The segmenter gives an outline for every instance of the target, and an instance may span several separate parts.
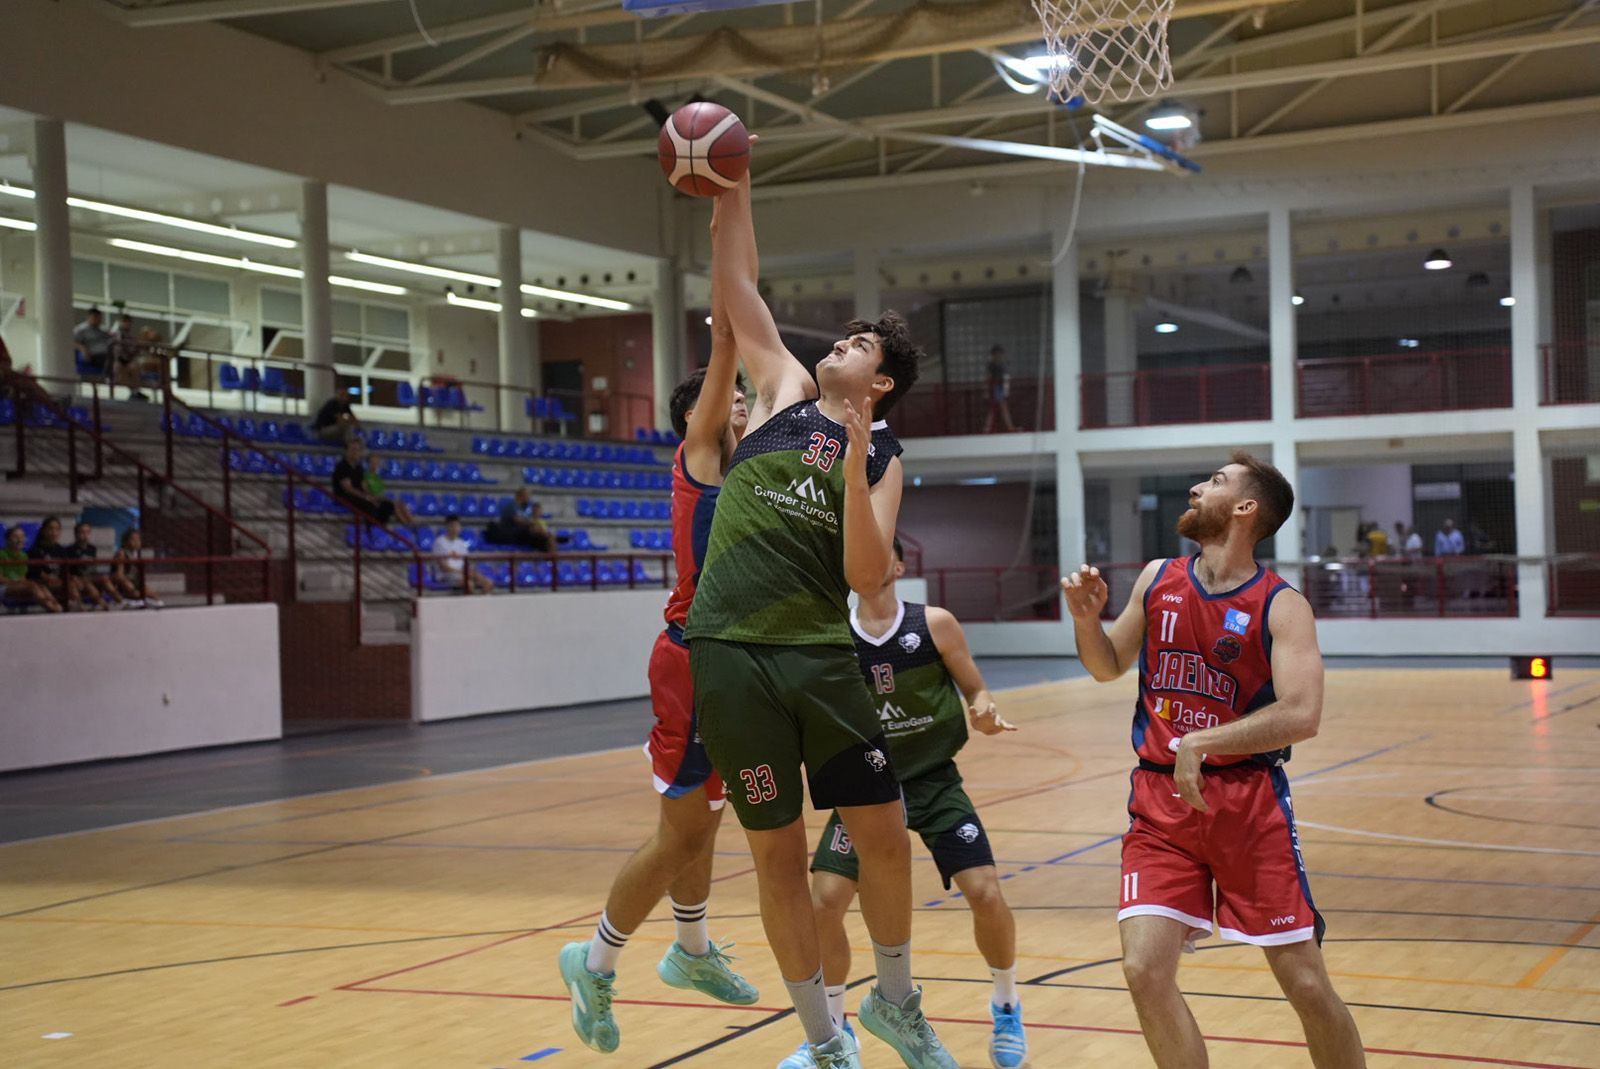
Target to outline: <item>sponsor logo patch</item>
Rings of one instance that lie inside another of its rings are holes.
[[[1238,639],[1230,634],[1224,634],[1218,638],[1213,650],[1213,655],[1224,664],[1232,664],[1242,653],[1242,646]]]
[[[875,772],[881,772],[887,769],[888,763],[887,758],[881,750],[875,749],[867,751],[864,755],[865,759]]]
[[[956,831],[956,835],[962,842],[970,844],[976,841],[980,834],[980,830],[974,823],[968,822],[959,827]]]
[[[920,646],[922,641],[919,634],[914,632],[901,635],[898,641],[901,648],[907,652],[915,652]]]
[[[1252,618],[1250,614],[1229,608],[1226,613],[1224,625],[1225,630],[1240,635],[1246,635]]]

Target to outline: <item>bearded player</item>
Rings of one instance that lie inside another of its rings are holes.
[[[1320,948],[1325,925],[1310,896],[1284,770],[1292,746],[1316,735],[1323,706],[1323,668],[1311,608],[1305,597],[1253,559],[1257,543],[1275,534],[1293,509],[1294,491],[1277,469],[1241,451],[1209,479],[1194,486],[1177,531],[1202,547],[1192,558],[1151,561],[1141,573],[1125,609],[1106,633],[1099,622],[1109,592],[1097,569],[1086,565],[1062,581],[1081,661],[1095,679],[1110,682],[1138,663],[1139,691],[1131,735],[1139,766],[1132,774],[1129,829],[1123,840],[1120,927],[1124,971],[1148,1047],[1159,1069],[1204,1069],[1208,1064],[1205,1042],[1176,982],[1180,954],[1194,939],[1210,934],[1214,916],[1222,938],[1261,946],[1277,981],[1301,1020],[1316,1069],[1356,1069],[1366,1064],[1355,1021],[1331,984]]]
[[[861,1025],[891,1046],[912,1069],[957,1069],[923,1014],[910,966],[911,891],[909,842],[900,794],[872,696],[862,681],[849,628],[848,593],[875,594],[892,573],[894,536],[903,482],[899,443],[880,420],[915,382],[921,354],[898,315],[851,323],[811,376],[786,347],[758,288],[759,267],[747,177],[720,197],[712,257],[713,285],[720,289],[756,401],[720,494],[704,567],[687,629],[700,733],[747,836],[757,874],[763,926],[819,1069],[861,1069],[855,1038],[834,1024],[828,1010],[807,871],[811,853],[802,817],[807,792],[818,808],[837,808],[861,858],[861,909],[873,941],[877,984],[859,1007]]]
[[[1016,982],[1016,938],[1014,917],[1004,897],[987,834],[965,789],[954,758],[967,741],[967,718],[981,734],[994,735],[1017,729],[999,715],[958,621],[945,609],[900,601],[894,582],[904,574],[903,549],[896,539],[894,576],[874,595],[862,598],[850,617],[860,670],[879,700],[891,758],[902,783],[910,829],[919,834],[932,855],[947,892],[954,883],[973,914],[975,942],[992,976],[990,1062],[998,1069],[1022,1066],[1027,1049]],[[858,888],[859,862],[837,812],[824,829],[812,863],[812,886],[830,1015],[845,1029],[844,1004],[852,954],[844,920]],[[804,1046],[777,1065],[779,1069],[813,1069],[810,1054]]]
[[[688,649],[682,634],[695,593],[723,474],[747,422],[745,397],[737,385],[737,353],[719,297],[713,293],[713,343],[709,366],[678,385],[670,399],[673,428],[683,439],[673,463],[672,520],[677,582],[665,609],[666,627],[657,640],[649,665],[651,699],[656,721],[646,746],[660,803],[658,829],[618,872],[592,939],[564,946],[559,958],[562,978],[571,993],[573,1027],[586,1045],[605,1054],[617,1050],[621,1038],[612,1010],[617,962],[629,939],[665,895],[671,896],[677,938],[657,967],[659,978],[673,987],[696,990],[727,1004],[748,1005],[758,1001],[758,991],[730,968],[725,948],[709,941],[707,915],[715,841],[724,803],[724,790],[700,740],[694,713]]]

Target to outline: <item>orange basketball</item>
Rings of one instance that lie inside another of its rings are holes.
[[[712,102],[694,102],[678,108],[662,127],[658,143],[660,164],[663,172],[678,190],[692,196],[716,196],[736,185],[748,171],[750,158],[750,138],[742,121],[727,108]]]

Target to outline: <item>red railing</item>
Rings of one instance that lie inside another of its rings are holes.
[[[1551,559],[1546,566],[1547,598],[1547,613],[1551,616],[1600,616],[1600,554],[1567,554]]]
[[[469,570],[480,565],[505,563],[510,566],[505,588],[512,594],[520,590],[603,589],[640,589],[642,584],[635,565],[652,560],[661,565],[660,587],[671,590],[673,582],[671,553],[484,553],[474,552],[465,557],[461,575],[461,593],[472,593],[472,583]],[[409,582],[419,597],[431,590],[444,591],[446,586],[428,581],[429,575],[439,576],[444,574],[443,558],[423,552],[414,563]],[[626,563],[627,582],[602,582],[600,565],[601,561]],[[529,563],[549,563],[550,581],[529,581],[519,576],[520,566]],[[561,564],[576,564],[580,562],[589,563],[589,578],[564,581],[561,577]],[[658,582],[651,576],[648,585],[653,589]]]
[[[1547,405],[1600,402],[1600,340],[1590,342],[1574,341],[1550,343],[1542,346],[1541,404]]]
[[[1034,621],[1060,620],[1061,603],[1057,568],[1045,565],[932,568],[926,571],[929,603],[946,608],[964,622]]]
[[[999,433],[1006,431],[1003,415],[992,402],[987,382],[965,383],[921,383],[904,395],[886,418],[900,438]],[[1053,379],[1012,379],[1006,405],[1015,433],[1055,430]]]
[[[1082,429],[1271,419],[1270,365],[1263,363],[1233,364],[1106,373],[1085,373],[1080,377]]]
[[[1297,364],[1299,417],[1316,417],[1504,408],[1511,405],[1511,354],[1508,348],[1483,348],[1470,350],[1435,352],[1403,352],[1382,356],[1299,360]]]

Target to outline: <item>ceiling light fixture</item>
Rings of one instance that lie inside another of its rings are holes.
[[[1291,303],[1295,306],[1301,306],[1305,304],[1306,298],[1300,293],[1296,291],[1291,298]]]
[[[286,249],[296,247],[297,242],[288,238],[216,224],[69,195],[65,202],[71,207],[236,240]],[[36,199],[35,190],[0,182],[0,194],[26,199]]]
[[[1487,273],[1483,272],[1472,272],[1466,280],[1466,285],[1470,288],[1479,288],[1488,287],[1491,283],[1490,279]]]
[[[1052,71],[1058,66],[1064,67],[1071,62],[1068,56],[1053,58],[1047,53],[1024,57],[1015,57],[998,51],[988,53],[997,75],[1012,91],[1025,94],[1035,94],[1050,84]]]
[[[1172,132],[1188,130],[1194,127],[1195,119],[1192,112],[1176,102],[1167,101],[1152,110],[1143,122],[1147,129],[1158,132]]]
[[[477,273],[402,260],[349,250],[343,256],[350,261],[397,271],[498,288],[501,284],[498,278]],[[521,292],[527,295],[620,311],[630,311],[635,307],[628,302],[529,284],[522,284]]]
[[[223,267],[286,278],[301,279],[305,276],[301,269],[177,248],[124,238],[108,239],[108,244],[117,248],[214,266]],[[394,296],[406,295],[408,291],[402,287],[337,276],[329,276],[330,285]]]
[[[1230,276],[1230,283],[1238,285],[1249,284],[1253,282],[1253,275],[1245,265],[1239,265]]]
[[[0,216],[0,228],[4,228],[13,229],[21,231],[33,231],[37,229],[37,225],[31,221]]]
[[[1509,308],[1515,306],[1517,302],[1515,297],[1511,296],[1507,296],[1500,299],[1501,306]]]
[[[1178,324],[1170,322],[1163,322],[1155,325],[1154,329],[1157,334],[1176,334],[1180,329]]]
[[[461,297],[452,292],[446,291],[446,303],[455,306],[475,309],[499,314],[503,308],[500,303],[473,298]],[[535,318],[538,314],[534,309],[522,308],[519,313],[525,318]]]
[[[539,286],[525,283],[521,287],[521,292],[526,295],[534,296],[619,311],[630,311],[634,309],[634,305],[624,301]]]
[[[1453,266],[1453,262],[1445,250],[1436,248],[1429,253],[1424,263],[1425,269],[1432,271],[1447,270]]]

